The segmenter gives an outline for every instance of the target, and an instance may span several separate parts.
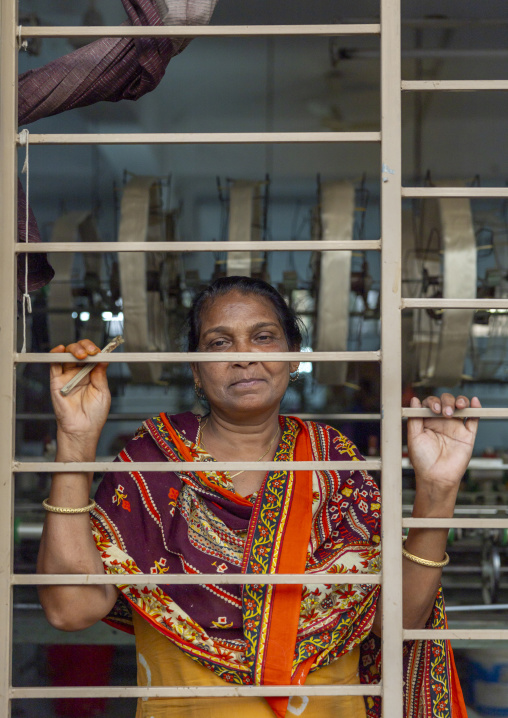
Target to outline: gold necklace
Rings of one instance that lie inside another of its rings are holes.
[[[204,444],[202,438],[204,429],[207,424],[209,416],[207,416],[204,421],[202,425],[199,425],[198,432],[197,442],[209,455],[209,453]],[[257,462],[261,461],[269,452],[275,440],[279,433],[279,425],[276,431],[269,444],[267,450],[255,461]],[[242,470],[229,475],[231,480],[247,470]]]

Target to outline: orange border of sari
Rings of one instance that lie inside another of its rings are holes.
[[[268,685],[289,685],[293,682],[299,684],[304,682],[313,661],[312,657],[300,665],[294,677],[292,676],[294,655],[301,605],[302,585],[276,585],[269,602],[269,617],[268,628],[263,659],[262,683]],[[301,574],[305,572],[307,553],[311,530],[312,514],[312,471],[297,471],[293,473],[290,494],[287,498],[288,511],[286,520],[281,528],[279,557],[275,569],[276,573]],[[298,423],[299,429],[294,451],[295,461],[311,461],[313,457],[308,429],[301,420],[291,417]],[[235,503],[252,507],[251,502],[235,493],[221,487],[208,479],[204,471],[194,472],[204,484]],[[161,413],[161,418],[176,448],[184,460],[191,461],[196,460],[189,448],[182,440],[165,415]],[[266,699],[276,715],[282,717],[286,714],[289,697],[274,697]],[[252,519],[256,520],[258,513],[254,510]]]
[[[263,683],[273,685],[303,684],[315,657],[311,657],[299,666],[295,676],[292,675],[294,657],[303,588],[302,584],[292,585],[279,585],[275,588],[271,612],[271,617],[263,677]],[[294,471],[295,479],[290,509],[283,539],[277,573],[305,573],[307,554],[311,530],[312,516],[312,471]],[[311,461],[313,457],[309,433],[304,423],[293,417],[299,423],[300,431],[296,440],[294,455],[295,461]],[[266,698],[274,713],[281,717],[285,716],[289,699],[286,697]]]

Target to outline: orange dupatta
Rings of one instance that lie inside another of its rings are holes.
[[[304,683],[314,658],[312,656],[299,666],[293,676],[293,663],[301,605],[302,585],[284,585],[280,584],[275,587],[265,661],[264,683],[268,685],[286,685]],[[296,471],[292,500],[281,548],[277,573],[304,573],[311,530],[312,514],[312,471]],[[313,457],[309,434],[304,423],[295,418],[300,427],[295,446],[294,457],[296,461],[311,461]],[[285,716],[289,699],[285,697],[274,697],[267,700],[275,714],[281,718]]]
[[[313,656],[306,660],[293,675],[293,663],[301,605],[302,584],[288,585],[278,584],[273,590],[268,604],[269,608],[266,618],[266,637],[263,643],[263,655],[255,657],[262,665],[262,684],[271,685],[303,684],[312,664]],[[278,525],[275,540],[278,546],[277,560],[271,565],[276,569],[269,572],[303,574],[305,570],[312,518],[312,471],[307,471],[290,472],[291,481],[284,499],[285,518]],[[294,417],[300,428],[295,444],[294,457],[295,461],[311,461],[313,457],[309,433],[304,423]],[[195,460],[188,447],[171,425],[165,414],[161,413],[161,417],[179,453],[186,462]],[[203,483],[238,504],[252,506],[247,499],[219,486],[208,479],[206,472],[194,472]],[[270,697],[266,699],[277,717],[283,718],[287,712],[288,697]],[[255,523],[259,515],[259,506],[255,506],[251,523]]]

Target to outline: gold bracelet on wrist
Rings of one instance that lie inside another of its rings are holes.
[[[88,505],[83,507],[75,508],[71,508],[54,506],[48,503],[48,499],[45,499],[42,503],[42,505],[46,511],[61,514],[78,514],[90,512],[92,510],[96,507],[96,501],[91,498]]]
[[[413,562],[427,567],[438,568],[442,568],[448,564],[450,560],[449,555],[445,552],[443,561],[433,561],[421,558],[410,553],[405,549],[404,544],[407,538],[403,538],[402,553],[403,557]]]

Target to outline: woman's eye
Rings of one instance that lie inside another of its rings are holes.
[[[226,341],[223,339],[220,339],[213,341],[210,345],[211,348],[221,348],[226,345]]]

